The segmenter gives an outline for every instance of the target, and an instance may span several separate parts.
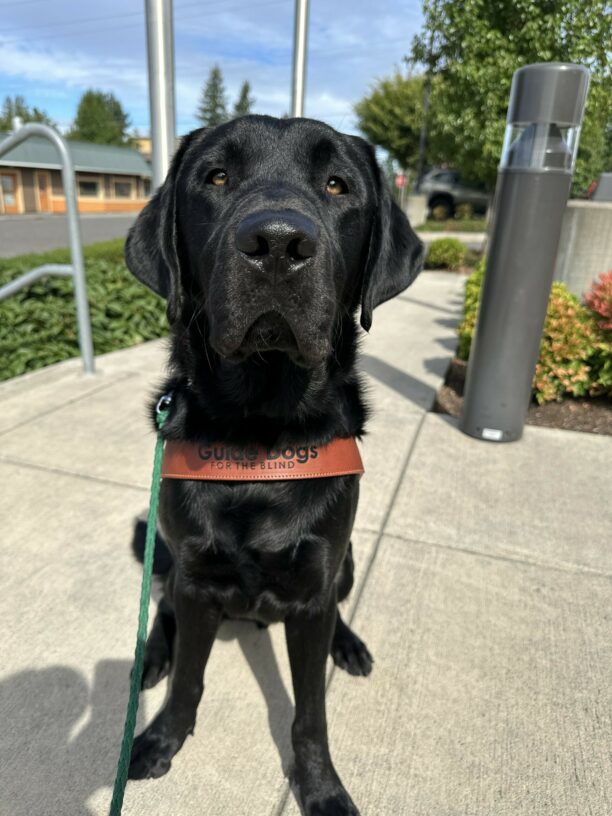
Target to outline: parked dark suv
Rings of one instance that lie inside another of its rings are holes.
[[[484,186],[466,182],[461,179],[457,171],[446,169],[434,168],[425,174],[417,185],[416,190],[418,194],[426,196],[430,217],[439,220],[445,220],[453,217],[459,205],[468,205],[474,213],[485,214],[490,202],[490,195]]]

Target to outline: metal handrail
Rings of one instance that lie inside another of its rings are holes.
[[[30,123],[20,127],[0,143],[0,157],[31,136],[37,135],[49,139],[56,147],[60,156],[62,177],[68,222],[71,265],[46,264],[31,270],[0,288],[0,301],[18,291],[44,275],[53,274],[66,276],[71,275],[73,279],[78,328],[79,345],[85,373],[91,374],[95,373],[95,368],[89,309],[87,295],[78,212],[74,168],[65,140],[50,126],[37,123]]]

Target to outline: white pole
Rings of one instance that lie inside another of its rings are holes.
[[[309,0],[295,0],[295,14],[293,60],[292,93],[292,117],[300,117],[304,116],[304,105],[306,74],[307,40],[308,28]]]
[[[174,53],[173,20],[173,11],[172,0],[145,0],[148,64],[148,75],[151,130],[153,187],[155,189],[161,185],[166,177],[175,148]]]

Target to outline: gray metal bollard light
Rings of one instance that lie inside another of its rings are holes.
[[[507,118],[507,125],[495,196],[489,252],[476,329],[469,360],[460,429],[468,435],[493,442],[508,442],[520,439],[530,398],[564,213],[569,193],[590,76],[587,69],[579,65],[560,63],[542,63],[523,67],[514,74]]]

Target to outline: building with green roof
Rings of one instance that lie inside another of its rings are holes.
[[[140,210],[148,199],[151,189],[151,168],[144,156],[133,148],[68,140],[67,144],[75,168],[79,211],[85,213],[131,212]],[[57,152],[52,143],[42,137],[32,136],[0,158],[0,214],[41,213],[65,213],[65,201],[61,175],[61,166]],[[9,135],[0,132],[0,143]]]

